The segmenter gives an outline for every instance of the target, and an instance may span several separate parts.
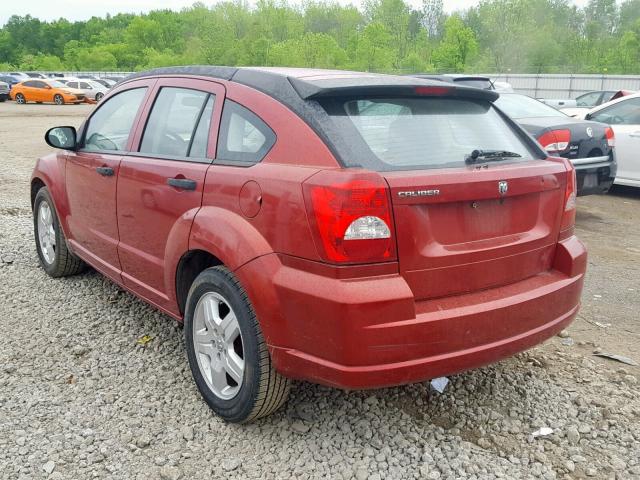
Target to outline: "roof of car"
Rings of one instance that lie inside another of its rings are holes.
[[[165,67],[134,74],[121,81],[126,82],[133,79],[153,76],[182,75],[204,76],[227,80],[250,86],[286,103],[287,97],[293,94],[305,100],[331,96],[365,95],[386,94],[415,95],[415,88],[425,86],[452,86],[436,80],[422,79],[415,77],[349,71],[300,68],[260,67],[191,66],[183,67]],[[487,91],[480,93],[475,89],[469,89],[457,85],[453,91],[456,95],[480,98],[493,101],[498,95]]]

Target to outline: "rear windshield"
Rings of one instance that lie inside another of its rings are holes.
[[[357,166],[380,171],[406,170],[464,166],[467,157],[475,150],[496,150],[517,153],[522,158],[509,158],[508,162],[530,160],[534,154],[522,139],[488,101],[452,98],[413,98],[373,98],[342,100],[335,99],[324,102],[323,106],[334,121],[337,128],[334,134],[340,134],[351,149],[349,158],[342,158],[350,166]]]
[[[496,101],[496,105],[506,114],[515,119],[539,117],[567,117],[567,115],[554,108],[528,96],[517,94],[502,94]]]

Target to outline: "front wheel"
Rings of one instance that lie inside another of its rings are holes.
[[[64,99],[61,94],[56,94],[54,97],[54,103],[57,105],[63,105],[64,103]]]
[[[102,99],[104,95],[101,93],[97,93],[95,97],[96,102],[98,102]]]
[[[25,96],[21,93],[17,93],[19,94],[16,94],[15,100],[17,104],[26,104],[26,100]]]
[[[46,187],[42,187],[38,192],[35,199],[33,208],[34,216],[34,229],[37,252],[41,265],[47,274],[55,278],[77,274],[84,270],[85,263],[68,250],[65,237],[58,220],[52,199]]]
[[[188,359],[195,383],[207,404],[222,418],[233,423],[246,423],[268,415],[277,410],[287,399],[290,387],[290,381],[278,373],[274,368],[256,316],[246,293],[234,275],[227,268],[219,266],[204,270],[195,280],[190,290],[186,305],[184,334]]]

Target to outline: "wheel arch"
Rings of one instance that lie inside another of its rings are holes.
[[[248,262],[260,256],[273,253],[273,249],[259,231],[241,215],[219,207],[205,206],[200,209],[194,219],[189,237],[188,248],[180,257],[177,263],[174,275],[176,298],[180,315],[184,314],[187,296],[192,283],[202,271],[213,266],[223,265],[233,272]]]
[[[186,303],[189,291],[194,281],[202,271],[215,266],[223,265],[222,261],[206,250],[190,250],[183,254],[178,263],[175,274],[175,283],[176,299],[180,314],[184,316]]]
[[[30,185],[30,194],[31,206],[33,210],[36,194],[43,187],[47,187],[50,195],[63,232],[66,238],[70,238],[67,218],[70,212],[66,191],[64,172],[66,155],[62,154],[54,153],[38,159],[38,160],[32,175]]]

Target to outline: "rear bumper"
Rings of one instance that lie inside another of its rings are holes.
[[[248,290],[267,340],[275,366],[283,375],[336,387],[352,389],[374,388],[418,382],[486,365],[532,347],[557,333],[574,319],[578,309],[586,265],[586,249],[575,236],[558,244],[553,269],[522,281],[500,287],[468,294],[416,302],[401,276],[393,274],[354,279],[332,278],[284,266],[277,254],[261,257],[238,269],[238,276]]]
[[[579,196],[607,193],[613,184],[616,176],[617,168],[617,164],[613,153],[609,155],[600,157],[573,159],[571,161],[576,171],[577,187]]]

